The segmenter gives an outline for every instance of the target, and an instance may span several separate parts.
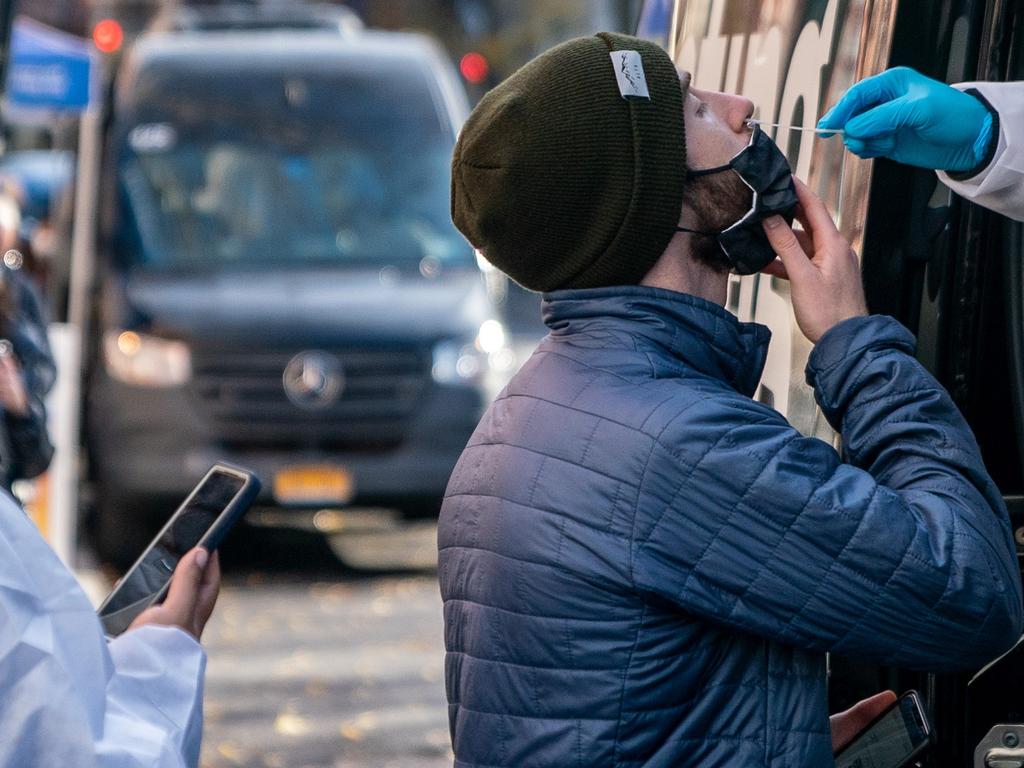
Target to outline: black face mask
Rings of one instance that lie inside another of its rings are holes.
[[[751,209],[739,220],[721,232],[706,232],[680,227],[675,230],[715,237],[736,272],[741,275],[757,273],[774,260],[776,256],[761,225],[762,221],[772,215],[781,215],[788,223],[792,223],[798,200],[790,166],[785,156],[768,136],[755,124],[748,146],[742,150],[726,165],[710,169],[687,172],[689,177],[698,177],[731,170],[736,172],[753,193]]]

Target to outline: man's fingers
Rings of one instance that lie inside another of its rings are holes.
[[[168,595],[163,606],[169,611],[181,622],[186,622],[195,615],[204,570],[210,554],[202,548],[195,548],[186,554],[181,560],[176,568],[171,581]]]
[[[812,269],[808,255],[803,249],[793,231],[780,216],[772,216],[764,220],[763,224],[764,230],[772,247],[782,262],[786,272],[787,279],[791,279],[805,273],[807,269]]]
[[[768,275],[785,280],[789,279],[784,263],[780,259],[776,258],[776,259],[763,268],[761,272]]]
[[[802,229],[794,229],[793,232],[805,253],[809,255],[814,253],[814,246],[812,237],[808,232]]]
[[[790,279],[783,260],[777,258],[761,270],[762,273],[785,280]],[[813,244],[810,237],[805,231],[798,229],[793,229],[793,233],[805,254],[813,253]]]

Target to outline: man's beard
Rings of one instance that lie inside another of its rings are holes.
[[[687,180],[684,196],[684,201],[694,215],[690,228],[704,232],[721,232],[737,222],[752,208],[752,191],[735,172],[730,170],[705,176],[694,177]],[[733,267],[714,236],[692,234],[691,239],[691,253],[696,260],[712,268],[717,272],[729,272]]]

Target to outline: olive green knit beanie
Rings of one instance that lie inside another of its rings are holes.
[[[562,44],[538,56],[483,97],[464,126],[454,152],[452,168],[452,219],[458,228],[486,259],[528,289],[542,291],[638,283],[667,247],[679,219],[686,171],[683,102],[689,77],[681,79],[667,53],[657,45],[625,35],[602,33]]]

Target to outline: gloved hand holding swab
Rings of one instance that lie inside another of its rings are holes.
[[[932,169],[961,172],[973,169],[980,170],[998,138],[998,128],[986,103],[976,96],[951,87],[905,67],[898,67],[856,83],[818,122],[818,129],[843,129],[845,147],[862,158],[886,157],[901,163]]]

